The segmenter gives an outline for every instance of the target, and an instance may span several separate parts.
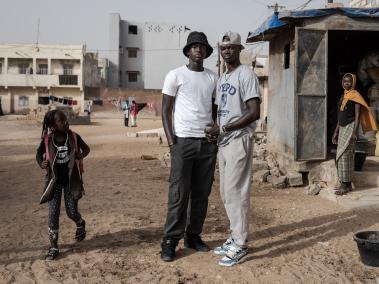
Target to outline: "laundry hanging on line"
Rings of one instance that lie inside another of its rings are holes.
[[[71,106],[74,105],[78,105],[78,101],[76,100],[60,98],[55,96],[50,96],[49,99],[50,101],[57,102],[62,104]]]

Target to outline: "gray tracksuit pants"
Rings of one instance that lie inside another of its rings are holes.
[[[252,155],[253,141],[249,134],[241,137],[235,138],[227,145],[219,147],[219,154],[220,188],[220,192],[230,223],[231,236],[236,244],[240,246],[246,246],[249,229],[249,215],[250,199],[252,164]]]

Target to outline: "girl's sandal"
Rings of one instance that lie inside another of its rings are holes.
[[[57,248],[50,247],[45,257],[45,260],[49,261],[54,260],[59,256],[59,249]]]

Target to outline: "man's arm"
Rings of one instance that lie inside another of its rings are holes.
[[[245,127],[252,123],[260,118],[260,99],[257,97],[249,100],[245,102],[248,110],[248,112],[237,120],[224,126],[223,129],[227,132],[237,130]]]
[[[173,110],[175,99],[175,97],[164,94],[163,93],[162,102],[162,121],[165,133],[167,138],[168,144],[170,146],[176,143],[176,138],[173,132],[172,121]]]
[[[212,98],[212,119],[215,124],[217,120],[217,113],[218,107],[215,103],[215,100],[216,99]]]

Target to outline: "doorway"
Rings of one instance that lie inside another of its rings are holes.
[[[328,80],[327,87],[328,91],[327,100],[327,137],[328,153],[330,153],[337,147],[330,142],[337,123],[337,104],[343,92],[342,81],[343,74],[348,73],[352,73],[357,74],[357,72],[360,60],[368,53],[375,50],[379,50],[379,31],[374,31],[328,30]],[[356,90],[367,100],[367,93],[368,87],[364,87],[358,78],[357,80]]]

